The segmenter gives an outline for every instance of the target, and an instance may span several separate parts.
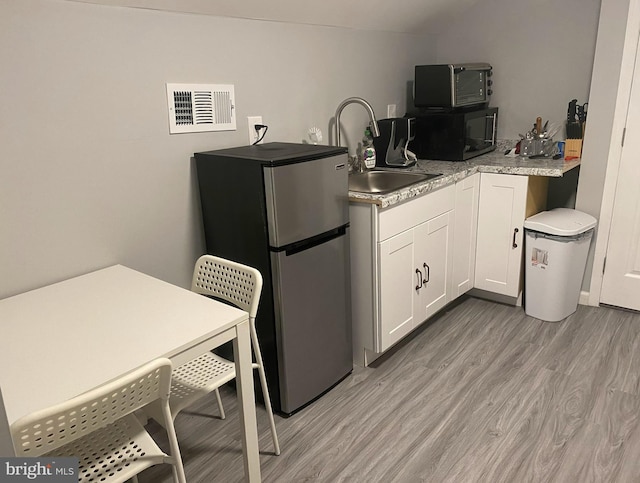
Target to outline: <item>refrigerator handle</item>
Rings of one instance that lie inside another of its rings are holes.
[[[316,236],[278,248],[274,247],[270,247],[270,250],[276,252],[285,251],[287,256],[293,255],[302,251],[309,249],[327,242],[335,238],[346,235],[346,230],[349,224],[347,224]]]

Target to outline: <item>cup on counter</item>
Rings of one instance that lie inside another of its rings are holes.
[[[564,157],[565,147],[565,141],[558,141],[557,143],[557,147],[558,155],[562,158]]]

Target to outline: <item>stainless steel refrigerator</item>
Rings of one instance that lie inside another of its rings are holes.
[[[261,271],[264,281],[263,291],[256,321],[273,406],[276,411],[286,415],[292,414],[329,390],[352,371],[352,350],[350,310],[348,188],[347,154],[345,148],[291,143],[267,143],[261,145],[232,148],[195,154],[207,252],[256,267]]]

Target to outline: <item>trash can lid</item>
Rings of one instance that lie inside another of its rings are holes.
[[[573,209],[563,208],[556,208],[549,211],[541,212],[526,219],[523,226],[527,229],[549,234],[563,236],[570,236],[580,234],[585,232],[596,226],[596,219],[590,215]]]

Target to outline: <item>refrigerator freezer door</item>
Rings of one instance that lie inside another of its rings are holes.
[[[329,389],[352,371],[352,347],[349,291],[350,287],[349,248],[348,229],[345,234],[324,243],[290,255],[285,252],[272,252],[272,256],[276,311],[276,332],[278,336],[278,365],[281,409],[284,413],[292,413]]]
[[[269,243],[271,247],[282,247],[323,233],[348,223],[348,171],[346,154],[275,167],[264,167],[265,192],[269,235]]]

